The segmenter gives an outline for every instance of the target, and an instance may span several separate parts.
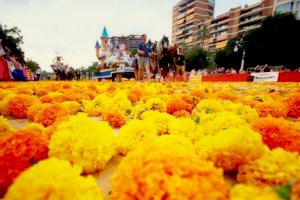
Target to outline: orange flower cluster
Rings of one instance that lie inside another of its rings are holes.
[[[278,147],[280,147],[286,150],[300,153],[300,122],[291,122],[286,120],[282,118],[276,118],[269,117],[265,118],[262,118],[259,120],[252,123],[252,125],[253,129],[260,133],[261,133],[264,142],[270,149],[274,149]]]
[[[47,127],[48,126],[52,125],[56,122],[60,122],[63,118],[69,115],[69,110],[66,108],[61,104],[57,103],[52,103],[54,104],[36,104],[32,106],[29,110],[28,114],[30,119],[37,123],[39,123]]]
[[[300,92],[294,92],[296,93],[291,93],[287,98],[285,102],[287,104],[288,110],[288,117],[295,118],[300,118]]]
[[[38,100],[34,97],[30,95],[22,94],[18,95],[17,95],[11,99],[10,100],[8,104],[9,108],[9,111],[12,116],[22,119],[27,118],[27,112],[30,106],[37,102]]]
[[[0,139],[0,197],[4,195],[7,189],[11,184],[16,177],[23,171],[39,161],[48,157],[48,144],[49,142],[47,138],[38,132],[20,131],[19,132],[7,136]]]
[[[270,115],[270,116],[277,117],[287,117],[288,112],[287,107],[284,103],[279,103],[281,102],[274,103],[274,101],[268,101],[264,102],[260,102],[256,103],[254,107],[257,111],[260,117],[266,117]]]
[[[119,128],[126,124],[126,116],[122,113],[120,111],[116,110],[112,109],[114,110],[110,110],[106,111],[102,114],[103,120],[107,121],[111,126],[115,128]]]
[[[127,94],[129,100],[134,104],[135,104],[139,101],[140,101],[142,97],[146,94],[145,90],[141,87],[135,87],[131,88],[128,92],[128,96]]]
[[[192,113],[190,112],[195,108],[198,103],[200,99],[195,96],[194,96],[187,94],[175,94],[173,95],[172,95],[168,103],[167,104],[167,113],[168,113],[175,116],[188,116],[188,113]]]

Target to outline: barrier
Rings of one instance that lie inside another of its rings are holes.
[[[220,74],[216,75],[207,75],[202,77],[202,82],[249,82],[247,81],[252,82],[253,80],[250,74]],[[278,82],[300,82],[300,72],[281,72],[279,73]]]

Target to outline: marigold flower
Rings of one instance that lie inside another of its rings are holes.
[[[116,109],[106,109],[102,114],[102,119],[108,122],[111,126],[115,128],[119,128],[126,124],[126,117],[123,113]]]
[[[79,103],[76,101],[66,101],[62,103],[63,106],[69,109],[69,113],[72,115],[74,115],[78,112],[79,112],[81,107],[80,103]]]
[[[287,98],[285,101],[286,105],[287,103],[288,111],[288,117],[295,118],[299,118],[300,116],[300,92],[294,92],[296,93],[291,93]]]
[[[145,91],[142,87],[136,86],[138,87],[134,87],[129,90],[127,95],[129,100],[133,103],[131,104],[136,104],[144,95],[145,97],[146,92]]]
[[[290,180],[295,178],[299,180],[300,176],[300,156],[296,153],[289,152],[284,150],[280,148],[278,148],[271,151],[266,152],[258,159],[252,162],[242,166],[239,169],[237,180],[242,183],[252,184],[257,186],[268,185],[273,186],[278,185],[282,186],[287,184]]]
[[[283,103],[276,103],[275,105],[274,101],[264,101],[266,102],[262,102],[256,103],[254,108],[258,111],[260,117],[266,117],[270,115],[274,117],[286,117],[288,112],[287,106]]]
[[[130,151],[136,148],[138,145],[153,141],[157,136],[157,130],[154,125],[151,124],[146,121],[136,120],[132,120],[122,127],[121,128],[117,137],[117,140],[118,152],[124,155],[125,155]]]
[[[224,169],[224,171],[233,172],[237,171],[240,166],[248,163],[258,158],[263,154],[264,150],[264,145],[261,136],[257,133],[253,131],[247,126],[236,128],[232,127],[225,130],[222,130],[215,135],[211,135],[205,136],[196,144],[197,153],[202,157],[208,160],[213,162],[216,166]]]
[[[148,99],[146,103],[145,104],[146,109],[149,110],[156,110],[160,112],[165,112],[167,111],[167,107],[166,104],[161,98],[157,97],[158,98],[154,98]]]
[[[231,189],[230,194],[230,199],[233,200],[250,200],[248,199],[255,200],[281,200],[281,199],[277,193],[270,187],[267,186],[263,187],[258,187],[250,185],[238,184]]]
[[[65,117],[69,115],[69,110],[61,104],[57,103],[52,103],[54,104],[44,104],[40,105],[42,106],[40,110],[38,111],[34,117],[34,122],[39,123],[47,127],[48,126],[52,125],[57,122],[62,120]]]
[[[193,109],[193,105],[188,103],[182,99],[177,97],[178,98],[171,98],[169,102],[167,104],[167,113],[168,113],[172,115],[177,112],[183,110],[185,110],[189,112]]]
[[[31,105],[39,101],[36,98],[30,95],[23,94],[19,94],[9,100],[8,105],[10,114],[15,117],[17,118],[21,118],[22,119],[27,118],[27,111]]]
[[[202,135],[197,132],[196,133],[197,128],[196,124],[193,120],[184,118],[180,118],[178,119],[172,120],[169,126],[169,132],[170,134],[179,135],[188,138],[192,142],[194,143],[198,141],[202,136]]]
[[[268,117],[266,118],[262,118],[259,120],[252,123],[252,126],[254,130],[258,131],[262,135],[264,143],[271,149],[275,148],[280,147],[288,151],[296,152],[300,153],[300,122],[291,122],[282,118],[276,118]]]
[[[13,199],[18,200],[29,199],[33,200],[48,199],[92,199],[103,200],[103,195],[101,190],[98,186],[94,178],[90,177],[84,177],[80,176],[81,169],[78,167],[73,167],[69,162],[61,160],[55,158],[51,158],[40,162],[27,170],[17,177],[5,196],[5,199]]]
[[[15,132],[15,130],[9,123],[7,119],[6,119],[2,116],[0,116],[0,138],[1,138],[7,135]]]
[[[83,173],[93,173],[98,171],[104,168],[106,164],[111,158],[115,153],[115,137],[113,133],[113,129],[109,126],[107,122],[97,122],[87,117],[87,115],[82,113],[70,117],[68,121],[63,122],[58,125],[57,130],[52,136],[49,146],[49,156],[58,158],[70,161],[73,164],[75,164],[83,168]]]
[[[156,145],[146,145],[136,150],[131,152],[122,160],[114,174],[111,181],[112,189],[111,200],[118,199],[143,199],[147,200],[154,199],[207,199],[228,199],[228,190],[224,180],[222,170],[214,167],[212,163],[202,160],[192,151],[177,145],[166,144],[166,145],[156,143]]]
[[[166,113],[161,113],[157,111],[146,111],[141,115],[141,119],[155,126],[158,132],[158,136],[159,135],[169,134],[171,132],[169,131],[170,123],[175,119],[173,116]]]
[[[0,139],[0,196],[4,195],[6,190],[17,176],[23,171],[39,161],[48,157],[48,139],[39,133],[34,131],[19,131],[15,133],[5,136]]]

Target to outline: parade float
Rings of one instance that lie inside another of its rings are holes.
[[[126,51],[125,46],[122,46],[122,47],[117,44],[112,44],[111,45],[109,36],[106,27],[104,27],[100,38],[101,44],[97,41],[95,47],[96,55],[99,62],[99,70],[98,72],[93,74],[93,79],[103,80],[104,79],[110,79],[114,80],[121,81],[123,77],[128,78],[134,78],[134,68],[131,67],[131,62],[130,55]]]

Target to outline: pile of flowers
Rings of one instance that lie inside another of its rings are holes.
[[[64,82],[0,83],[0,198],[11,199],[45,199],[49,198],[72,199],[134,199],[230,199],[234,200],[255,199],[279,199],[284,195],[299,200],[300,193],[300,83],[199,83],[195,82],[181,83],[137,83],[128,81],[120,83],[102,82]],[[111,172],[113,177],[103,177]],[[106,179],[109,183],[101,185]]]

